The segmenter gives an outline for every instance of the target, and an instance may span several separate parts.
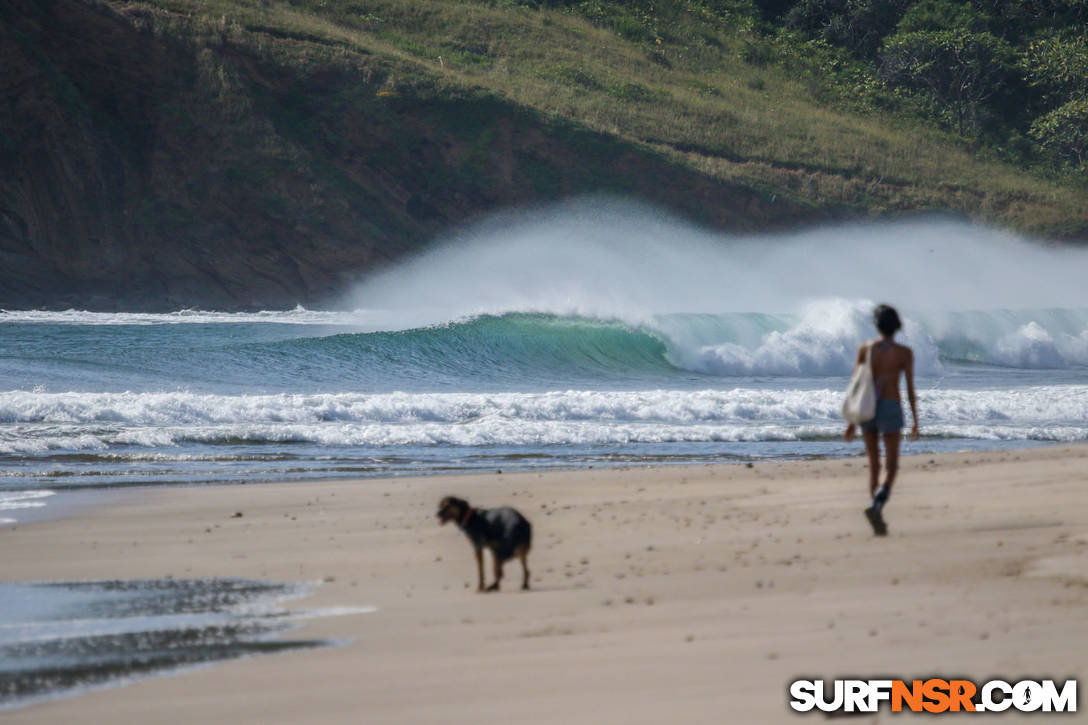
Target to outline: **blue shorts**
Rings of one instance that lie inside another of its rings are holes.
[[[874,418],[861,424],[861,430],[866,431],[877,431],[882,434],[899,433],[904,426],[904,417],[901,403],[897,400],[881,398],[877,400],[876,413]]]

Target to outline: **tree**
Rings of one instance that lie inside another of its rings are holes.
[[[910,4],[910,0],[800,0],[785,16],[785,25],[848,50],[858,58],[873,59],[885,36],[893,30],[904,12]]]
[[[983,32],[990,30],[987,17],[971,5],[953,0],[921,0],[909,8],[903,15],[895,29],[899,33],[960,29],[972,32]]]
[[[1028,44],[1021,54],[1020,64],[1030,86],[1041,89],[1047,100],[1066,101],[1072,96],[1088,96],[1088,34],[1061,33],[1035,40]]]
[[[1030,128],[1030,134],[1045,148],[1072,162],[1079,167],[1088,162],[1088,98],[1079,98],[1063,105],[1037,119]]]
[[[1036,31],[1060,27],[1083,27],[1088,21],[1088,1],[1084,0],[972,0],[971,5],[981,12],[998,21],[1003,28],[1002,33],[1006,38],[1029,37]]]
[[[959,133],[964,134],[969,129],[978,131],[978,113],[980,105],[1000,90],[1009,75],[1014,55],[1007,42],[987,32],[973,33],[963,29],[940,31],[921,31],[897,34],[887,39],[880,55],[882,76],[890,83],[907,87],[927,93],[936,104],[953,119]]]
[[[789,10],[793,4],[793,0],[754,0],[753,4],[758,10],[761,16],[765,20],[775,20]]]

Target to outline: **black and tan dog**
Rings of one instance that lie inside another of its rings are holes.
[[[455,521],[473,545],[478,569],[478,591],[498,591],[503,574],[503,563],[516,555],[521,561],[523,572],[522,589],[529,589],[529,571],[527,567],[527,556],[531,546],[532,531],[530,522],[511,506],[489,509],[472,508],[465,499],[450,496],[442,499],[436,514],[443,525],[449,521]],[[495,582],[484,589],[483,550],[486,546],[492,552]]]

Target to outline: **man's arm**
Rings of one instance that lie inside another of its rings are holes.
[[[914,383],[913,368],[914,361],[912,349],[906,347],[906,359],[904,367],[904,372],[906,380],[908,398],[914,423],[911,429],[910,440],[917,440],[919,436],[919,421],[917,409],[917,401]]]

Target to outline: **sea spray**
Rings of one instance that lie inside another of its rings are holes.
[[[620,319],[637,326],[651,314],[745,312],[796,313],[805,302],[822,299],[868,299],[917,310],[938,311],[1008,309],[1088,308],[1088,288],[1082,282],[1088,270],[1088,249],[1047,247],[985,226],[939,219],[837,225],[786,234],[742,236],[710,232],[640,204],[594,200],[494,218],[468,228],[409,261],[368,277],[347,299],[350,306],[387,312],[390,327],[414,327],[478,315],[521,311]]]
[[[734,335],[729,325],[713,332],[705,323],[705,315],[697,330],[686,324],[688,315],[675,315],[654,319],[653,326],[669,339],[670,359],[681,367],[718,376],[776,375],[781,376],[845,376],[852,370],[860,341],[871,336],[873,302],[869,301],[833,299],[804,303],[797,315],[760,315],[758,319],[766,326],[762,335]],[[899,339],[914,348],[916,370],[921,374],[937,374],[941,371],[939,347],[925,328],[909,318]],[[744,315],[728,315],[724,319],[748,317]]]

